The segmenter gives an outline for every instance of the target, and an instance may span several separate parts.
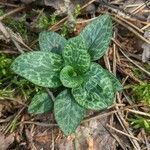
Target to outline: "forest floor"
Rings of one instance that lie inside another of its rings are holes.
[[[64,4],[66,0],[40,0],[36,2],[35,0],[0,0],[0,150],[18,150],[22,149],[27,150],[47,150],[51,149],[70,150],[134,150],[150,150],[150,64],[149,60],[150,56],[150,0],[145,0],[70,0],[70,8],[73,14],[74,20],[73,23],[68,14],[68,10]],[[113,23],[113,37],[107,54],[97,62],[101,63],[120,80],[124,88],[122,92],[117,92],[113,105],[107,110],[99,112],[93,112],[84,119],[76,132],[76,136],[72,136],[65,137],[57,126],[52,113],[47,113],[42,115],[30,116],[27,112],[27,108],[33,96],[41,88],[32,84],[28,81],[16,75],[9,69],[12,62],[17,56],[23,52],[39,49],[38,40],[38,36],[41,31],[46,30],[56,31],[67,39],[74,36],[78,35],[83,28],[92,20],[96,17],[106,13],[112,17]]]

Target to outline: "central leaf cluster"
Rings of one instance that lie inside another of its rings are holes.
[[[78,36],[79,37],[72,38],[67,41],[66,46],[65,45],[63,52],[62,50],[62,54],[64,61],[65,66],[60,73],[60,79],[63,85],[66,87],[70,88],[74,88],[82,84],[82,83],[84,79],[84,75],[88,70],[89,69],[91,60],[90,61],[90,56],[87,50],[88,50],[86,43],[82,37]]]

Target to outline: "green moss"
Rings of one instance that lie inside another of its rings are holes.
[[[150,83],[143,83],[136,85],[132,86],[132,92],[134,99],[138,100],[143,101],[150,106]]]
[[[37,17],[36,26],[35,24],[36,28],[43,29],[47,29],[47,28],[49,24],[49,19],[46,15],[46,14],[42,12],[38,18]]]
[[[75,7],[73,14],[73,15],[76,19],[81,13],[81,8],[79,4],[78,3]]]
[[[141,129],[142,128],[148,133],[150,133],[150,120],[147,119],[139,116],[135,116],[134,118],[129,119],[129,122],[130,120],[132,127],[133,125],[133,128],[137,129]]]
[[[9,57],[7,57],[4,55],[0,55],[0,79],[1,79],[8,76],[10,74],[12,73],[10,72],[9,71],[9,67],[12,61]]]
[[[50,25],[54,25],[57,21],[56,15],[55,14],[51,14],[53,15],[50,15],[49,23]]]

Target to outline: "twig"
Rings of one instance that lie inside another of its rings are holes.
[[[116,105],[116,109],[117,111],[116,116],[118,119],[118,120],[123,128],[129,135],[133,136],[132,132],[130,130],[127,125],[127,123],[124,119],[121,112],[117,106]],[[134,147],[135,150],[141,150],[139,145],[137,141],[134,139],[130,137],[129,138],[129,139]]]
[[[150,76],[150,72],[149,72],[137,64],[131,59],[120,49],[119,49],[122,54],[132,63],[137,67],[148,75]]]
[[[148,75],[150,76],[150,72],[149,72],[137,64],[125,54],[122,50],[124,50],[125,51],[123,47],[114,39],[112,39],[120,49],[119,50],[127,59],[137,67]]]
[[[1,5],[12,7],[20,7],[18,5],[12,4],[5,2],[0,2],[0,6]]]
[[[93,117],[89,118],[83,120],[82,123],[83,123],[93,120],[103,118],[113,114],[117,112],[118,111],[112,111],[107,113],[101,114],[99,114]]]
[[[4,100],[2,99],[13,101],[18,103],[22,105],[27,107],[27,105],[20,101],[15,99],[16,98],[7,97],[3,97],[1,98],[0,96],[0,101]]]
[[[144,31],[133,24],[127,20],[117,15],[114,16],[116,17],[122,21],[126,23],[137,30],[138,31],[142,33],[144,33]]]
[[[47,88],[45,88],[45,89],[52,100],[54,103],[55,99],[55,98],[52,92]]]
[[[45,127],[49,127],[58,126],[57,124],[51,124],[39,122],[27,121],[22,121],[24,122],[19,122],[18,125],[21,124],[32,124]]]
[[[8,39],[9,41],[10,36],[6,29],[0,20],[0,30],[3,34],[7,41]]]
[[[129,109],[130,108],[125,108],[125,110],[133,113],[136,114],[148,117],[150,117],[150,114],[148,113],[143,112],[135,110]]]
[[[53,26],[48,28],[48,30],[51,30],[56,31],[57,26],[59,26],[65,22],[68,18],[68,16],[66,16],[66,17],[62,19],[54,25]],[[81,11],[94,2],[96,0],[90,0],[90,1],[81,7],[80,11]]]
[[[138,141],[141,141],[139,139],[124,132],[113,127],[108,124],[106,126],[110,128],[111,129],[112,129],[117,132],[126,136],[134,139]]]
[[[117,48],[116,50],[116,45],[117,44],[113,43],[113,73],[116,77],[116,54]],[[116,34],[114,30],[114,34],[113,38],[115,39],[116,38]]]
[[[132,32],[137,36],[143,41],[149,44],[150,44],[150,40],[147,39],[140,34],[134,29],[126,24],[120,20],[114,17],[111,18],[120,24],[125,27]]]
[[[1,16],[0,17],[0,21],[1,21],[8,16],[9,16],[24,9],[26,7],[21,7],[17,8]]]

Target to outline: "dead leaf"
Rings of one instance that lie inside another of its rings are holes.
[[[4,134],[3,135],[0,131],[0,150],[6,150],[14,141],[14,134],[10,134],[9,136],[5,137]]]

